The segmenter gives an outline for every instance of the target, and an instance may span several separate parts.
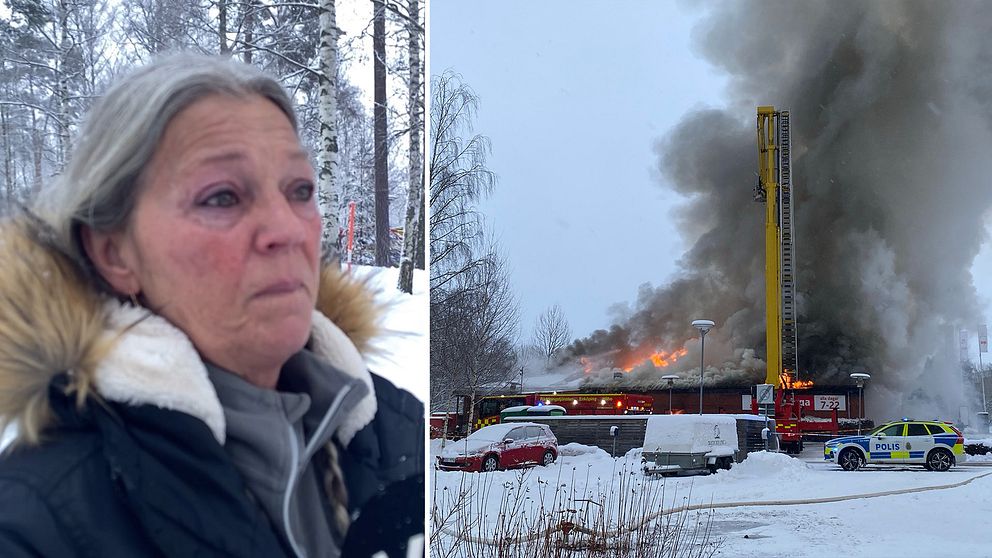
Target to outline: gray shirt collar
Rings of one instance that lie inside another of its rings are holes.
[[[284,537],[288,537],[284,504],[286,489],[291,483],[294,487],[288,510],[294,536],[304,555],[311,556],[331,556],[337,553],[320,495],[323,491],[318,486],[320,476],[310,461],[314,453],[328,442],[345,417],[370,390],[365,383],[336,369],[305,348],[284,364],[276,390],[261,388],[224,369],[207,363],[207,371],[222,406],[227,424],[226,450],[262,509]],[[293,469],[293,455],[298,456],[297,469]],[[291,475],[296,475],[297,481],[289,482]]]
[[[283,367],[275,390],[267,389],[253,385],[237,375],[211,363],[206,363],[209,378],[213,384],[226,415],[243,412],[267,414],[277,412],[283,415],[291,425],[302,419],[308,444],[312,434],[318,427],[338,394],[348,385],[351,389],[335,414],[339,417],[347,413],[369,390],[367,386],[328,364],[308,349],[303,349],[291,357]],[[332,427],[323,432],[316,445],[325,444],[336,429]],[[232,429],[229,422],[228,431]]]

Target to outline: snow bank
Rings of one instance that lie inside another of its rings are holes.
[[[812,471],[809,465],[803,461],[781,453],[761,451],[749,453],[746,459],[742,462],[734,465],[729,471],[721,472],[719,476],[729,479],[752,479],[756,478],[773,479],[777,482],[786,481],[801,481],[810,478]]]
[[[599,453],[609,458],[609,454],[604,450],[598,447],[585,445],[577,443],[569,443],[558,446],[559,454],[563,456],[567,456],[571,457],[585,455],[595,456]]]
[[[443,442],[445,446],[454,443],[452,440],[443,440],[439,438],[434,439],[429,439],[429,453],[432,461],[437,455],[440,455],[442,443]]]
[[[374,350],[367,356],[370,369],[400,387],[409,391],[422,401],[427,402],[429,398],[429,351],[427,334],[429,313],[429,294],[428,275],[422,270],[415,270],[412,296],[397,290],[398,268],[379,268],[353,265],[352,270],[356,275],[370,278],[371,285],[378,290],[376,299],[386,304],[386,314],[383,318],[384,335],[375,341]]]

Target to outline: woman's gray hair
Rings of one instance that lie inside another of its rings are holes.
[[[260,95],[274,102],[299,132],[292,101],[278,82],[254,67],[225,57],[180,53],[160,58],[132,72],[114,85],[93,105],[79,134],[65,171],[40,193],[35,208],[38,215],[53,228],[58,246],[104,289],[113,292],[95,270],[81,243],[80,228],[84,225],[97,232],[117,232],[127,227],[143,180],[143,173],[153,156],[168,124],[178,113],[202,98],[218,94],[239,98]]]

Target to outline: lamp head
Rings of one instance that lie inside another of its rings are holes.
[[[709,331],[715,324],[713,321],[704,319],[698,319],[692,321],[692,326],[697,329],[703,334]]]

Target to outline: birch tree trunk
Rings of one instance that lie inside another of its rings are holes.
[[[389,250],[390,239],[389,222],[388,155],[386,111],[385,25],[385,7],[384,0],[373,0],[374,8],[373,31],[374,93],[374,145],[375,219],[376,237],[375,266],[385,267],[390,265]]]
[[[415,264],[415,268],[426,270],[426,257],[425,257],[428,232],[426,227],[426,198],[419,215],[417,228],[420,232],[417,241]],[[426,197],[426,185],[424,185],[424,196]],[[422,164],[421,168],[423,173],[424,168]]]
[[[417,248],[423,233],[421,216],[424,210],[424,189],[421,132],[422,127],[420,105],[421,78],[418,21],[419,23],[419,0],[408,0],[409,19],[407,23],[409,39],[409,114],[410,132],[409,155],[409,186],[407,202],[403,252],[400,267],[398,289],[412,295],[413,273]]]
[[[337,95],[337,67],[339,30],[336,23],[336,11],[335,0],[319,0],[320,19],[319,54],[319,102],[320,140],[318,179],[318,188],[323,194],[321,198],[324,232],[324,254],[331,254],[330,246],[336,246],[339,236],[338,210],[340,206],[340,194],[338,160]],[[334,259],[340,259],[340,251],[334,253]]]

